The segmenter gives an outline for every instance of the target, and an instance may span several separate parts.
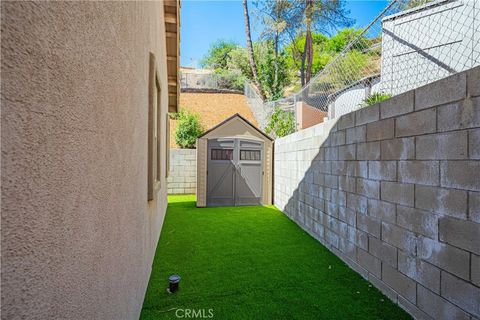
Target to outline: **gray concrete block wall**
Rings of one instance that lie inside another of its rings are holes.
[[[276,140],[274,173],[275,205],[293,220],[360,274],[416,318],[421,319],[480,319],[480,137],[480,71],[479,67],[405,93],[387,101],[343,116]]]
[[[196,194],[196,149],[170,149],[170,171],[167,179],[168,187],[168,194]]]

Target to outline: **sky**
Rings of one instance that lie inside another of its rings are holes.
[[[219,39],[232,40],[243,46],[245,45],[245,31],[243,7],[241,0],[220,1],[186,0],[181,0],[181,27],[180,44],[181,66],[199,67],[199,62],[203,56],[207,53],[211,43]],[[355,27],[363,27],[369,24],[387,4],[387,0],[372,0],[368,1],[354,0],[346,0],[346,7],[350,12],[350,17],[355,19]],[[251,16],[251,25],[252,37],[254,41],[258,38],[261,31],[256,25],[258,25]],[[248,9],[253,9],[251,3]]]

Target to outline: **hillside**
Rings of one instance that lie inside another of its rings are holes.
[[[239,113],[253,124],[258,125],[248,104],[244,95],[240,94],[222,93],[182,93],[180,95],[180,110],[185,109],[199,114],[201,123],[204,130],[207,130],[236,113]],[[175,142],[174,135],[177,120],[171,120],[170,131],[170,144],[171,148],[178,148]]]

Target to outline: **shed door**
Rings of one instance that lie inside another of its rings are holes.
[[[208,143],[207,186],[207,206],[225,206],[248,205],[256,205],[261,204],[262,192],[263,170],[263,143],[257,141],[242,139],[210,139]]]
[[[234,163],[235,139],[217,139],[208,141],[207,183],[207,206],[231,206],[235,205],[234,189],[235,165]]]
[[[261,205],[263,173],[263,143],[257,141],[238,139],[237,141],[239,157],[236,166],[235,189],[236,205]]]

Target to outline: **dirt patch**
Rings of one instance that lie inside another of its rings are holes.
[[[237,113],[241,115],[253,124],[258,125],[248,104],[244,95],[240,94],[214,93],[180,93],[180,110],[185,109],[199,114],[201,125],[205,131],[216,125],[227,118]],[[170,126],[170,144],[171,148],[178,148],[175,142],[174,134],[177,121],[171,119]]]

